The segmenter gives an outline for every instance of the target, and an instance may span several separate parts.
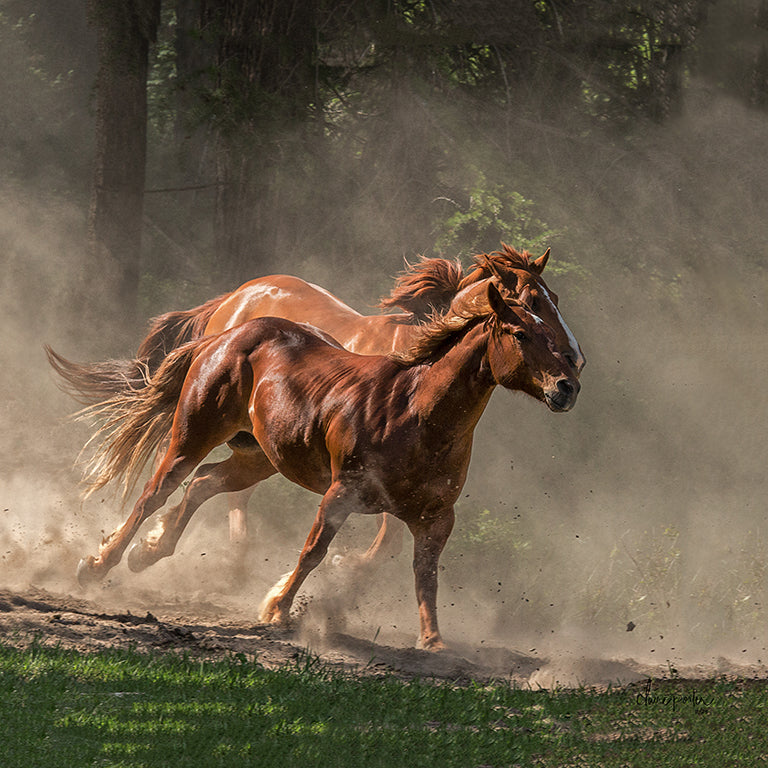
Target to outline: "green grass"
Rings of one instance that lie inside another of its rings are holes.
[[[308,655],[290,667],[270,671],[240,656],[217,662],[203,662],[173,655],[147,656],[136,652],[114,651],[92,654],[38,647],[21,650],[0,646],[0,767],[43,766],[50,768],[169,766],[335,766],[430,766],[472,768],[480,766],[754,766],[768,764],[768,686],[759,682],[715,680],[700,684],[673,680],[599,693],[587,690],[536,691],[516,689],[506,684],[461,686],[423,682],[404,683],[392,677],[357,678],[330,671]]]

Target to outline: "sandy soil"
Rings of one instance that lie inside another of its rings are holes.
[[[22,647],[34,641],[88,652],[109,648],[133,648],[149,652],[184,652],[194,657],[219,658],[242,653],[268,667],[294,663],[311,651],[333,668],[363,675],[393,674],[404,679],[435,679],[455,682],[505,680],[521,686],[582,685],[599,686],[631,683],[650,676],[659,678],[669,675],[668,667],[626,660],[592,658],[558,654],[547,657],[505,648],[456,645],[444,652],[433,653],[381,643],[342,632],[307,628],[299,616],[291,627],[279,628],[259,623],[235,598],[170,600],[146,591],[121,605],[108,595],[95,599],[54,593],[38,588],[0,590],[0,636],[3,642]],[[677,669],[683,677],[698,679],[718,675],[735,675],[764,678],[768,674],[764,666],[732,663],[724,660]],[[151,611],[141,606],[152,605]]]

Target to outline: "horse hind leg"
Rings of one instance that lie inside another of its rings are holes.
[[[250,487],[276,473],[275,469],[259,447],[246,451],[235,451],[226,461],[200,466],[190,482],[180,503],[161,517],[157,525],[146,538],[132,547],[128,555],[128,567],[135,572],[143,570],[163,558],[173,554],[181,536],[196,510],[207,500],[220,493],[233,493]]]
[[[380,516],[379,529],[376,536],[366,552],[360,558],[361,564],[377,564],[383,560],[394,557],[402,551],[405,525],[399,520],[390,514],[384,513]]]
[[[241,559],[246,555],[248,546],[247,507],[254,490],[254,486],[244,490],[230,493],[228,498],[229,506],[228,518],[229,522],[229,537],[230,543]],[[241,432],[228,442],[229,447],[234,451],[243,450],[251,451],[260,449],[256,440],[250,433]]]
[[[249,501],[255,490],[256,486],[252,486],[242,491],[228,493],[228,510],[229,535],[231,580],[236,583],[241,583],[247,578],[248,570],[250,543],[247,512]]]
[[[103,539],[97,557],[89,556],[80,561],[77,571],[78,582],[83,586],[99,581],[120,561],[125,550],[144,521],[156,511],[161,508],[170,495],[177,489],[183,480],[199,461],[201,457],[167,457],[145,486],[143,491],[126,521],[108,536]]]
[[[293,601],[299,589],[311,571],[323,560],[331,542],[354,507],[342,486],[334,483],[325,494],[294,571],[282,577],[280,581],[274,585],[263,601],[260,609],[261,619],[264,623],[284,624],[288,622]]]
[[[248,503],[254,491],[254,486],[242,491],[231,493],[229,497],[229,510],[228,514],[229,526],[229,541],[233,547],[243,551],[247,550],[248,542],[248,530],[247,511]]]
[[[243,377],[246,373],[240,358],[224,344],[220,349],[223,353],[213,358],[201,350],[184,375],[184,383],[174,407],[170,444],[160,464],[126,522],[103,543],[97,558],[89,558],[81,563],[77,573],[81,581],[100,577],[119,561],[128,544],[146,518],[161,507],[181,482],[208,454],[212,449],[228,440],[244,422],[244,404],[242,394]],[[195,499],[195,492],[184,497],[196,501],[189,514],[202,502]],[[187,508],[182,502],[181,511]],[[121,431],[118,436],[127,437]]]

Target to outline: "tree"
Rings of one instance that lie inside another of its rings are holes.
[[[141,260],[141,240],[147,145],[147,82],[149,45],[155,38],[159,21],[160,0],[90,0],[90,13],[97,30],[99,65],[96,84],[97,103],[95,164],[90,215],[90,240],[96,260],[108,285],[108,292],[118,303],[117,316],[125,319],[129,328],[136,314]]]
[[[215,136],[215,168],[217,191],[214,229],[217,268],[225,284],[247,278],[269,266],[276,248],[271,222],[280,215],[275,200],[275,169],[284,156],[294,131],[299,131],[306,120],[315,92],[314,50],[316,41],[314,0],[228,0],[221,2],[202,0],[199,5],[199,30],[196,38],[210,55],[200,81],[204,112]],[[184,14],[185,24],[192,22],[189,12]]]
[[[286,268],[281,259],[290,252],[294,271],[305,269],[304,253],[319,252],[331,272],[355,263],[379,266],[382,252],[396,269],[402,256],[449,247],[465,253],[479,242],[474,233],[486,213],[479,201],[505,209],[484,232],[484,248],[522,210],[515,200],[536,201],[536,157],[547,141],[558,142],[563,153],[578,153],[604,130],[631,135],[641,120],[664,120],[683,99],[684,63],[708,0],[588,0],[461,0],[370,0],[174,0],[176,30],[167,21],[167,42],[175,40],[178,98],[164,98],[164,105],[176,104],[184,124],[183,143],[185,178],[176,188],[201,189],[197,221],[215,217],[211,264],[200,258],[206,290],[222,290],[260,273]],[[525,207],[531,222],[542,215]],[[182,207],[193,197],[176,198]],[[477,188],[481,176],[488,186]]]

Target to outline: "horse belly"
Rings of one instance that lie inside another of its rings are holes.
[[[283,419],[272,419],[268,420],[256,418],[253,423],[253,434],[269,460],[278,471],[289,480],[313,492],[324,494],[331,483],[330,459],[321,442],[316,440],[307,441],[303,435],[296,429],[296,422],[289,422]]]
[[[329,467],[305,450],[283,450],[279,452],[265,452],[272,463],[285,478],[309,490],[322,495],[327,491],[331,483],[331,475]]]

